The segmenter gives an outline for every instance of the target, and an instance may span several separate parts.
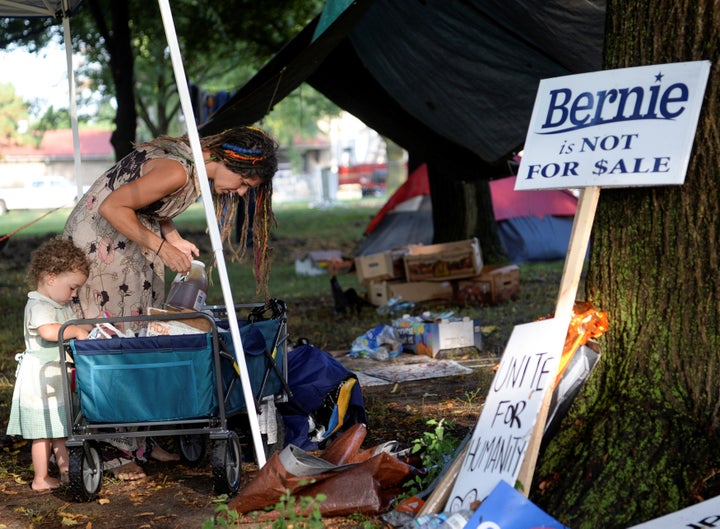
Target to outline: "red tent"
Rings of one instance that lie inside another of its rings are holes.
[[[566,190],[514,191],[515,175],[489,182],[495,219],[498,224],[499,234],[508,255],[513,262],[563,259],[566,253],[573,219],[577,206],[577,197],[571,192]],[[408,244],[431,244],[433,239],[432,212],[427,167],[423,164],[410,174],[407,180],[388,200],[366,227],[365,236],[356,250],[356,255],[370,255]]]

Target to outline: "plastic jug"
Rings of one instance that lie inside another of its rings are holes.
[[[197,260],[193,260],[191,264],[191,270],[185,274],[178,273],[170,287],[170,291],[167,298],[166,306],[175,309],[189,309],[199,311],[204,309],[208,286],[208,281],[204,262]]]

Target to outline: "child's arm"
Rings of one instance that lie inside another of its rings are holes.
[[[37,329],[38,333],[44,340],[56,342],[59,341],[59,332],[62,325],[58,323],[40,325]],[[92,328],[92,325],[70,325],[65,328],[63,334],[64,339],[76,338],[79,339],[87,339],[89,332]]]

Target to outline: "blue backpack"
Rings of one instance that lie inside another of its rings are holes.
[[[288,352],[288,384],[292,393],[287,403],[278,403],[278,410],[282,415],[285,428],[285,445],[292,444],[306,450],[312,450],[323,448],[327,441],[354,424],[367,424],[367,416],[360,386],[356,375],[348,370],[327,352],[310,345],[302,345]]]

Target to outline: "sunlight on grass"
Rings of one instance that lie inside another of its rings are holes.
[[[351,202],[340,202],[332,207],[318,208],[307,202],[285,203],[274,205],[279,227],[273,230],[271,244],[280,246],[286,240],[299,240],[301,251],[352,248],[361,237],[365,226],[385,201],[383,197]],[[24,270],[0,270],[0,293],[6,301],[0,327],[0,373],[14,370],[14,355],[23,349],[22,321],[27,292]],[[317,296],[318,292],[329,292],[328,276],[297,276],[294,264],[296,256],[293,252],[275,252],[268,294],[277,298]],[[61,209],[48,211],[12,211],[0,216],[0,234],[10,234],[13,241],[25,238],[50,236],[61,233],[71,209]],[[236,263],[226,258],[227,275],[234,303],[254,303],[264,301],[256,292],[252,268],[252,256],[248,255],[244,262]],[[200,234],[208,231],[203,203],[196,203],[174,220],[180,232]],[[213,254],[206,253],[200,257],[207,263],[210,286],[207,303],[213,305],[224,305],[224,295]],[[343,286],[358,288],[357,278],[353,273],[343,277]],[[174,279],[174,274],[166,273],[166,285]],[[12,243],[5,251],[12,251]],[[209,234],[207,247],[210,252]]]
[[[331,207],[321,209],[308,202],[290,202],[273,205],[279,223],[278,230],[282,234],[282,225],[292,226],[293,235],[320,237],[329,234],[335,235],[337,227],[350,223],[362,222],[362,229],[384,203],[385,197],[349,202],[339,202]],[[0,234],[5,235],[17,231],[16,236],[35,236],[62,232],[66,220],[71,211],[68,207],[55,210],[19,210],[0,215]],[[204,207],[199,201],[175,219],[177,225],[186,229],[203,229],[207,226]]]

